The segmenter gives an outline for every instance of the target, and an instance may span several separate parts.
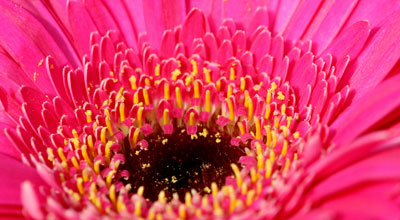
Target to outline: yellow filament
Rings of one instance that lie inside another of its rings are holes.
[[[82,145],[81,149],[82,155],[84,159],[88,164],[88,165],[92,167],[93,166],[92,161],[91,161],[87,152],[87,147],[86,145]]]
[[[233,93],[233,89],[231,85],[228,85],[227,94],[227,98],[231,97]]]
[[[255,138],[259,140],[261,140],[261,123],[258,117],[254,117],[254,119],[256,130],[256,136]]]
[[[108,141],[105,147],[105,158],[107,166],[109,165],[111,156],[111,147],[113,143],[112,141]]]
[[[132,147],[136,146],[137,142],[138,142],[138,138],[140,133],[140,129],[136,128],[133,135],[133,146]]]
[[[239,128],[241,135],[245,134],[245,130],[244,126],[242,122],[238,122],[237,124]]]
[[[195,113],[193,112],[191,112],[189,118],[189,124],[190,126],[194,126],[196,122],[195,119]]]
[[[140,199],[139,201],[135,202],[134,209],[135,214],[138,216],[142,216],[142,207]]]
[[[71,161],[74,167],[78,170],[80,170],[80,166],[75,156],[74,155],[71,159]]]
[[[155,76],[160,76],[160,64],[156,64],[155,69]]]
[[[149,95],[147,89],[143,89],[143,95],[145,103],[145,105],[149,105],[150,104]]]
[[[86,119],[88,123],[92,122],[92,111],[91,110],[87,110],[86,112],[85,110]]]
[[[80,177],[78,177],[77,180],[77,186],[79,193],[83,195],[84,194],[83,179]]]
[[[138,104],[139,102],[139,93],[140,92],[136,91],[133,98],[133,102],[134,104]]]
[[[143,124],[142,117],[143,119],[143,115],[144,107],[139,107],[137,114],[138,127],[141,128]]]
[[[194,98],[200,98],[199,84],[197,80],[195,80],[193,84],[194,88]]]
[[[103,127],[101,131],[100,138],[102,143],[105,144],[106,142],[106,132],[107,128],[105,127]]]
[[[253,110],[254,112],[253,102],[251,98],[249,96],[248,101],[248,117],[249,121],[252,119],[253,115]]]
[[[236,120],[235,119],[234,111],[233,106],[232,100],[231,99],[227,99],[228,106],[229,112],[229,119],[232,121]]]
[[[124,103],[121,103],[119,107],[120,118],[121,122],[125,121],[125,108]]]
[[[284,141],[281,153],[282,156],[286,156],[288,149],[288,142],[289,141],[285,140]]]
[[[170,88],[169,83],[164,83],[164,98],[167,100],[171,99],[170,98]]]
[[[192,204],[192,198],[190,193],[188,192],[186,192],[185,197],[185,202],[186,206],[191,206]]]
[[[265,174],[265,178],[270,178],[272,174],[272,163],[270,159],[267,159],[265,165],[265,170],[266,170]]]
[[[246,86],[246,82],[244,77],[241,77],[240,80],[240,88],[243,92],[245,90]]]
[[[235,69],[232,67],[230,67],[230,80],[232,81],[236,79]]]
[[[166,203],[166,200],[165,193],[162,189],[162,192],[161,190],[158,196],[158,201],[162,203]]]
[[[58,154],[60,159],[62,160],[60,161],[66,161],[66,158],[63,152],[63,150],[61,147],[57,149]]]
[[[168,109],[164,109],[163,114],[163,124],[165,125],[169,123],[169,110]]]
[[[136,90],[137,88],[137,80],[135,76],[131,76],[129,79],[129,82],[130,80],[132,90]]]
[[[109,192],[109,197],[112,203],[115,204],[116,200],[116,188],[114,184],[113,183],[110,187]]]
[[[206,90],[205,99],[205,111],[207,112],[211,112],[211,92],[208,90]]]
[[[115,171],[113,170],[109,172],[106,178],[106,183],[108,187],[110,187],[112,182],[113,176],[115,175]]]
[[[175,89],[176,98],[177,106],[178,108],[182,108],[183,107],[182,103],[182,99],[180,89],[181,88],[177,87]]]
[[[242,177],[239,169],[237,165],[235,164],[231,164],[232,169],[234,172],[237,182],[238,187],[242,187],[241,186],[243,182]]]

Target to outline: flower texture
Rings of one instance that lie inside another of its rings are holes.
[[[270,0],[264,1],[216,0],[194,1],[190,0],[152,1],[130,0],[58,0],[50,1],[10,0],[0,2],[0,87],[2,142],[0,149],[0,216],[5,218],[60,219],[288,219],[395,219],[400,217],[399,201],[400,189],[400,129],[399,125],[400,89],[399,61],[400,53],[400,3],[393,0],[339,0],[335,1],[307,0]]]

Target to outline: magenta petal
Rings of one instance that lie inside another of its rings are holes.
[[[360,51],[363,47],[370,33],[369,24],[367,21],[359,21],[341,33],[336,38],[321,55],[322,57],[329,53],[338,58],[345,57],[343,56],[349,55],[351,59],[356,58]]]
[[[350,105],[334,122],[331,127],[332,130],[336,131],[335,135],[332,141],[339,146],[341,146],[352,141],[356,137],[361,134],[388,114],[399,106],[400,106],[400,95],[399,97],[400,89],[400,75],[387,80],[359,98],[358,101]]]
[[[350,88],[356,90],[355,100],[359,98],[363,94],[378,84],[388,73],[398,60],[400,57],[400,44],[398,43],[400,39],[400,13],[398,12],[388,16],[382,23],[382,26],[373,36],[369,41],[359,56],[356,63],[347,71],[344,74],[344,78],[341,82],[342,85],[347,82],[350,84]]]
[[[190,13],[188,15],[182,27],[182,29],[180,33],[180,41],[183,42],[183,43],[186,48],[190,48],[192,44],[193,39],[198,38],[202,38],[205,34],[205,33],[209,31],[209,25],[206,17],[204,13],[197,9],[192,9]]]
[[[279,8],[275,16],[275,22],[273,27],[274,33],[278,34],[282,34],[285,30],[291,19],[291,18],[297,7],[301,1],[299,0],[282,0],[279,4]]]
[[[41,220],[39,219],[44,219],[44,213],[40,210],[41,205],[41,201],[38,199],[36,191],[33,185],[29,182],[24,182],[22,185],[22,192],[21,199],[24,206],[25,211],[26,211],[28,216],[34,219]]]

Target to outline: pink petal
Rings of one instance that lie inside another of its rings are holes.
[[[400,105],[400,95],[399,97],[400,89],[400,75],[387,80],[359,98],[358,101],[350,105],[333,123],[331,127],[332,130],[336,131],[335,136],[331,141],[339,146],[342,146],[347,143],[351,142],[353,139],[361,134],[373,125],[381,120]]]
[[[279,4],[279,8],[275,16],[275,22],[273,28],[273,33],[278,34],[282,34],[285,30],[290,21],[291,18],[297,7],[301,1],[299,0],[281,0]]]
[[[398,43],[400,39],[400,13],[398,12],[388,16],[382,23],[381,27],[373,36],[369,41],[359,56],[356,63],[349,68],[344,74],[341,84],[342,86],[346,83],[350,84],[350,88],[356,90],[354,101],[359,98],[369,90],[377,85],[388,73],[400,57],[400,44]]]
[[[204,13],[200,11],[197,9],[192,9],[190,13],[188,15],[182,27],[179,38],[186,48],[191,48],[193,39],[198,38],[202,38],[205,34],[205,33],[209,31],[209,27],[207,19]]]
[[[24,182],[22,185],[22,192],[21,199],[24,206],[24,210],[26,211],[28,216],[34,219],[44,219],[44,214],[41,210],[41,202],[37,196],[37,193],[33,185],[29,182]]]

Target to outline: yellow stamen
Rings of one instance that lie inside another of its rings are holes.
[[[210,75],[211,70],[210,70],[205,67],[203,67],[203,72],[205,75],[205,80],[207,83],[211,83],[212,82],[211,77],[211,73]]]
[[[293,119],[291,116],[289,116],[286,118],[287,122],[287,126],[285,127],[290,128],[291,122]]]
[[[164,83],[164,98],[167,100],[171,99],[170,98],[170,88],[169,83],[165,82],[167,83]]]
[[[151,83],[149,78],[145,78],[145,85],[147,86],[151,86]]]
[[[288,149],[288,142],[289,141],[285,140],[284,141],[281,153],[282,156],[286,156]]]
[[[195,117],[195,113],[193,112],[191,112],[189,118],[189,124],[190,126],[194,126],[196,124]]]
[[[221,91],[221,81],[219,78],[216,82],[216,87],[217,91]]]
[[[281,115],[285,115],[286,113],[286,106],[287,105],[283,104],[281,106]]]
[[[232,81],[236,79],[235,69],[232,67],[230,67],[230,80]]]
[[[231,97],[233,93],[233,89],[231,85],[228,85],[227,92],[227,98]]]
[[[115,174],[115,171],[113,170],[111,171],[107,174],[106,181],[107,187],[110,187],[112,182],[112,180]]]
[[[129,79],[129,82],[130,80],[132,90],[136,90],[137,88],[137,80],[135,76],[131,76]]]
[[[235,119],[234,111],[233,106],[232,100],[231,99],[227,99],[228,106],[229,112],[229,119],[232,121],[236,120]]]
[[[244,77],[241,77],[240,80],[240,88],[243,92],[245,90],[246,86],[246,82]]]
[[[145,103],[145,105],[149,105],[150,103],[149,95],[147,89],[143,89],[143,95]]]
[[[269,148],[271,146],[272,136],[271,129],[270,125],[266,125],[268,126],[264,126],[264,127],[266,131],[267,136],[267,140],[266,144]]]
[[[270,90],[267,91],[266,103],[269,104],[270,104],[272,96],[272,94]]]
[[[78,170],[80,170],[80,166],[75,156],[74,155],[71,159],[71,161],[74,167]]]
[[[90,169],[87,168],[83,169],[82,174],[83,179],[85,182],[89,181],[89,170]]]
[[[238,122],[237,124],[239,128],[241,135],[245,134],[245,130],[244,126],[242,122]]]
[[[107,166],[109,165],[111,157],[111,147],[113,144],[113,142],[112,141],[108,141],[105,147],[105,158]]]
[[[118,196],[117,207],[117,211],[120,212],[127,209],[126,208],[126,207],[123,200],[123,198],[120,194],[120,196]]]
[[[72,141],[72,142],[75,150],[79,149],[80,145],[79,147],[79,139],[78,138],[74,138],[70,140]]]
[[[134,104],[138,104],[139,102],[139,93],[137,90],[134,94],[133,98],[133,102]]]
[[[248,117],[249,121],[252,119],[253,115],[253,110],[254,112],[253,106],[253,102],[251,98],[249,96],[248,101]]]
[[[160,76],[160,64],[156,64],[155,69],[155,76]]]
[[[192,73],[195,77],[198,73],[198,65],[196,61],[194,60],[189,61],[191,62],[192,66]]]
[[[80,177],[78,177],[77,180],[77,186],[79,193],[83,195],[84,194],[83,179]]]
[[[244,182],[241,187],[241,192],[243,195],[247,194],[248,190],[248,187],[246,182]]]
[[[271,90],[274,92],[277,88],[277,84],[274,82],[272,82],[271,85]]]
[[[282,101],[286,98],[285,97],[281,91],[280,92],[279,90],[277,99]]]
[[[115,100],[118,101],[122,98],[123,98],[123,94],[122,96],[124,89],[124,87],[121,87],[119,91],[116,96]]]
[[[249,93],[246,89],[246,91],[244,91],[244,107],[247,108],[248,108],[248,101],[250,97]]]
[[[241,186],[243,182],[241,174],[239,169],[237,165],[235,164],[231,164],[231,166],[234,172],[237,182],[238,187],[242,187]]]
[[[277,142],[277,135],[275,131],[273,130],[271,131],[272,141],[272,147],[275,147]]]
[[[263,169],[264,165],[264,158],[261,146],[258,142],[256,142],[257,158],[257,167],[259,170]]]
[[[186,206],[191,206],[192,204],[192,198],[190,193],[188,192],[186,192],[185,197],[185,202]]]
[[[259,140],[261,140],[261,123],[258,117],[254,117],[254,121],[256,129],[256,136],[255,138]]]
[[[286,171],[289,169],[291,162],[289,158],[286,158],[285,165],[284,164],[284,169],[282,171],[282,173],[288,172]]]
[[[265,174],[265,178],[270,178],[272,174],[272,163],[270,159],[267,159],[265,165],[265,170],[266,170]]]
[[[158,196],[158,201],[162,203],[166,203],[166,200],[165,193],[162,189],[162,192],[161,190]]]
[[[92,111],[91,110],[87,110],[85,113],[87,122],[89,123],[92,122]]]
[[[179,207],[179,212],[178,210],[179,214],[179,218],[183,220],[186,219],[186,209],[185,205],[181,204]]]
[[[193,84],[194,88],[194,98],[200,98],[200,96],[199,85],[198,80],[195,80]]]
[[[172,73],[172,77],[171,77],[173,81],[176,81],[179,75],[181,75],[181,73],[180,69],[175,69]]]
[[[131,147],[135,147],[138,141],[139,136],[140,132],[140,129],[138,128],[136,128],[134,132],[133,136],[132,140],[133,138],[133,146]]]
[[[134,211],[137,216],[142,216],[142,207],[140,199],[139,201],[135,202],[134,207]]]
[[[76,130],[74,129],[72,129],[72,134],[75,139],[78,139],[79,137],[79,136]]]
[[[112,184],[109,189],[109,197],[112,203],[115,204],[116,200],[116,188],[114,184]]]
[[[211,186],[212,196],[215,198],[217,196],[218,192],[218,187],[216,183],[214,182],[212,182]]]
[[[93,165],[91,159],[90,159],[87,151],[87,147],[86,145],[82,145],[81,149],[82,155],[84,159],[91,168]]]
[[[211,112],[211,92],[208,90],[206,90],[205,101],[205,111],[207,112]]]
[[[121,103],[119,107],[120,118],[121,122],[125,121],[125,108],[124,103]]]
[[[270,149],[269,160],[272,162],[274,162],[276,159],[275,151],[272,149]]]
[[[246,204],[247,206],[251,205],[254,200],[255,195],[255,191],[253,189],[249,191],[247,195]]]
[[[105,144],[106,142],[106,132],[107,128],[105,127],[103,127],[101,131],[100,138],[102,143]]]
[[[163,124],[165,125],[169,123],[169,110],[168,109],[164,109],[163,114]]]
[[[293,132],[293,137],[296,139],[300,137],[300,134],[297,130],[294,134]]]
[[[137,191],[137,193],[139,196],[143,196],[144,191],[144,187],[142,186],[140,186]]]
[[[271,108],[269,104],[266,104],[265,115],[264,117],[267,121],[269,119],[271,111]]]
[[[94,170],[96,174],[100,174],[100,170],[101,160],[97,160],[94,164]]]
[[[144,107],[139,107],[137,114],[138,127],[141,128],[143,124],[142,118],[143,120],[143,115]]]
[[[66,158],[63,152],[63,150],[61,147],[57,149],[58,154],[60,159],[62,160],[60,161],[66,161]]]
[[[275,128],[279,128],[279,123],[280,121],[278,116],[275,116],[274,119],[274,126]]]
[[[250,171],[250,174],[252,183],[255,183],[258,179],[257,172],[253,166]]]
[[[181,88],[177,87],[175,89],[176,98],[177,106],[178,108],[182,108],[183,107],[182,103],[182,99],[180,89]]]

